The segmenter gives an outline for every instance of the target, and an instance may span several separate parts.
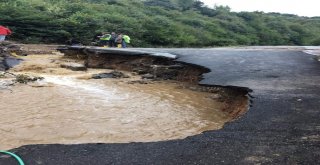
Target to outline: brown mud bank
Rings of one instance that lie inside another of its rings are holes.
[[[19,61],[18,59],[13,56],[12,55],[12,54],[25,55],[26,53],[22,51],[20,47],[10,42],[4,41],[5,42],[0,42],[0,71],[4,71],[8,69],[12,66],[18,63]]]
[[[0,42],[0,71],[4,71],[20,63],[21,61],[22,60],[18,57],[21,56],[26,56],[30,54],[53,54],[57,53],[56,49],[58,48],[58,45],[46,45],[30,44],[19,44],[12,42],[6,41],[2,41],[4,42]]]
[[[202,74],[210,72],[210,69],[198,65],[177,61],[175,57],[171,56],[163,56],[151,55],[147,53],[131,52],[113,50],[111,51],[106,51],[99,48],[97,49],[91,48],[87,49],[84,47],[62,47],[57,49],[64,54],[66,58],[77,59],[84,60],[84,65],[89,68],[102,68],[120,70],[128,71],[138,75],[145,79],[160,80],[172,80],[184,83],[184,87],[192,90],[216,94],[212,97],[225,103],[226,106],[222,109],[224,112],[228,113],[231,120],[238,118],[248,110],[249,105],[249,101],[248,97],[251,90],[247,88],[230,86],[226,87],[213,85],[198,85],[199,81],[202,80]]]

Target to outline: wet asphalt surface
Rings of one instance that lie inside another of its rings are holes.
[[[244,87],[252,90],[251,107],[249,111],[239,119],[225,125],[223,129],[216,131],[210,131],[184,139],[160,142],[117,144],[88,144],[66,145],[30,145],[11,150],[21,156],[27,165],[43,164],[48,165],[87,165],[124,164],[320,164],[320,62],[315,60],[314,56],[295,50],[260,50],[236,49],[146,49],[155,51],[168,52],[178,55],[178,60],[207,67],[212,71],[205,74],[201,84]],[[12,165],[17,164],[12,158],[0,156],[0,165]]]

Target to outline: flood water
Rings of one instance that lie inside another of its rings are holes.
[[[111,71],[107,70],[72,71],[60,68],[60,64],[66,59],[61,59],[61,55],[35,55],[23,57],[24,62],[9,71],[15,74],[24,73],[29,75],[42,76],[44,80],[27,84],[17,84],[9,89],[0,89],[0,149],[10,149],[29,144],[57,144],[102,143],[118,143],[159,141],[184,138],[188,136],[195,135],[207,130],[219,129],[230,119],[221,111],[223,104],[210,98],[210,94],[181,88],[181,84],[174,82],[156,82],[152,84],[129,84],[128,82],[140,77],[134,76],[128,79],[88,79],[92,74]]]

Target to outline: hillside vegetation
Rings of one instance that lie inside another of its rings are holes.
[[[109,32],[113,31],[120,32],[127,34],[132,38],[132,46],[137,47],[165,46],[166,47],[196,47],[217,46],[240,45],[320,45],[320,17],[316,17],[310,18],[287,14],[255,12],[231,12],[229,7],[223,6],[218,6],[211,8],[204,6],[202,2],[194,0],[8,0],[0,0],[0,24],[7,26],[15,32],[10,39],[28,43],[65,43],[67,40],[74,39],[78,40],[85,44],[90,44],[93,37],[100,32]]]

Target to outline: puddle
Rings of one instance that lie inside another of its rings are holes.
[[[127,79],[89,79],[90,75],[111,71],[105,69],[82,71],[72,71],[60,68],[61,56],[57,55],[36,55],[23,57],[24,62],[9,71],[16,74],[23,73],[44,77],[44,80],[29,84],[18,84],[7,90],[0,90],[0,149],[11,149],[22,145],[35,144],[49,144],[110,143],[145,142],[179,139],[198,134],[204,131],[218,129],[222,127],[224,123],[230,120],[227,114],[220,110],[225,107],[224,103],[213,99],[210,93],[193,91],[185,88],[181,88],[181,84],[174,82],[158,82],[151,84],[128,84],[128,82],[140,78],[132,75]]]

